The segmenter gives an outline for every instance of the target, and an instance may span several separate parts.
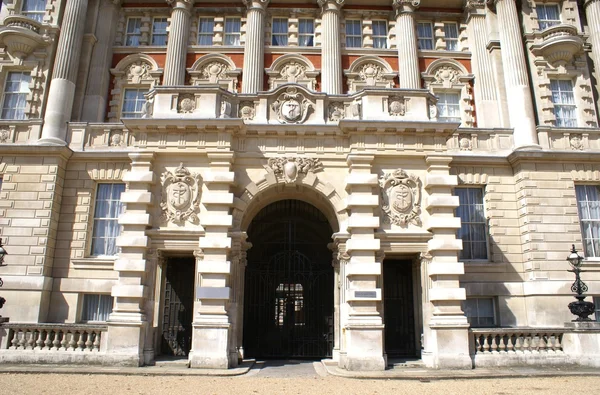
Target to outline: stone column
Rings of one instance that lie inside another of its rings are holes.
[[[538,143],[532,99],[527,70],[521,31],[515,0],[495,0],[498,22],[501,47],[501,51],[510,121],[513,132],[514,143],[516,148],[539,148]]]
[[[427,342],[428,349],[422,358],[428,367],[447,369],[472,369],[472,362],[469,355],[468,323],[461,307],[461,302],[466,299],[466,290],[460,287],[460,276],[464,274],[464,264],[458,261],[458,254],[462,247],[462,241],[456,239],[456,231],[461,227],[460,218],[455,217],[454,211],[459,205],[458,197],[452,195],[452,190],[458,183],[457,177],[449,174],[452,157],[440,156],[426,157],[427,171],[424,187],[428,194],[425,206],[430,215],[426,228],[434,235],[428,242],[428,248],[431,258],[427,272],[430,279],[429,298],[433,308],[429,321],[430,337]]]
[[[465,7],[467,14],[467,26],[469,39],[471,43],[470,47],[472,51],[472,67],[476,82],[474,85],[474,96],[478,115],[477,120],[477,126],[485,128],[501,127],[500,114],[500,109],[498,105],[498,91],[494,79],[494,70],[493,65],[487,50],[487,39],[488,35],[486,27],[485,14],[486,3],[490,0],[467,0]]]
[[[201,202],[207,210],[200,218],[200,224],[205,228],[205,234],[199,239],[199,245],[203,250],[204,254],[197,263],[196,294],[198,305],[193,324],[193,342],[189,358],[191,367],[217,368],[224,369],[237,365],[237,355],[232,359],[230,352],[230,336],[233,336],[228,308],[231,297],[230,276],[232,266],[228,258],[232,245],[232,240],[229,234],[233,221],[230,211],[233,204],[233,194],[229,191],[234,182],[234,174],[231,170],[234,153],[229,151],[219,152],[207,153],[210,169],[204,174],[203,181],[207,189],[202,195]],[[230,145],[231,135],[223,132],[218,138]]]
[[[110,69],[112,62],[113,46],[116,29],[114,28],[117,22],[118,18],[121,0],[102,0],[98,14],[99,16],[95,32],[96,39],[98,40],[94,46],[91,59],[85,95],[83,101],[83,107],[81,117],[81,121],[94,122],[103,122],[106,115],[107,96],[109,92],[109,86],[111,78]]]
[[[341,54],[340,31],[340,11],[344,4],[344,0],[317,0],[322,12],[322,18],[321,25],[322,29],[321,60],[321,92],[332,94],[342,94],[342,73]]]
[[[234,232],[232,236],[231,269],[230,281],[231,295],[228,311],[232,329],[232,334],[229,339],[230,343],[229,349],[230,359],[235,364],[239,363],[243,358],[243,349],[242,345],[243,335],[243,308],[244,284],[246,261],[246,252],[250,243],[246,243],[247,235],[245,232]]]
[[[585,13],[589,30],[589,40],[592,46],[591,56],[594,62],[596,78],[596,90],[600,93],[600,0],[587,0],[584,4]],[[600,111],[600,103],[597,103],[598,107]]]
[[[147,285],[148,273],[152,273],[152,268],[148,260],[148,249],[150,242],[145,232],[152,224],[150,210],[153,204],[151,187],[154,182],[154,174],[152,170],[154,154],[147,152],[137,152],[128,154],[131,160],[131,170],[124,175],[123,179],[128,185],[127,191],[121,194],[121,201],[126,204],[126,211],[117,219],[122,228],[121,234],[117,239],[117,246],[121,249],[119,256],[114,265],[114,269],[118,275],[118,283],[113,288],[111,293],[115,300],[115,305],[108,321],[108,333],[107,352],[111,355],[121,357],[121,363],[132,365],[141,365],[143,361],[143,352],[146,342],[152,339],[145,339],[147,320],[145,299],[148,295]]]
[[[417,49],[418,47],[414,17],[414,11],[420,4],[420,0],[393,0],[393,7],[396,13],[396,38],[398,51],[399,69],[399,88],[404,89],[421,89],[421,81],[419,69]]]
[[[247,12],[246,33],[242,82],[242,93],[247,93],[254,94],[263,90],[264,68],[264,22],[266,10],[270,0],[243,0],[248,9]]]
[[[342,283],[345,283],[345,268],[350,258],[346,252],[346,245],[349,235],[345,233],[335,233],[333,236],[333,243],[329,244],[332,251],[332,264],[334,268],[334,343],[332,359],[339,364],[341,357],[341,353],[346,354],[345,344],[342,340],[343,334],[343,329],[345,325],[345,319],[347,315],[345,292],[345,288]]]
[[[383,346],[383,321],[380,313],[382,309],[382,293],[379,287],[382,273],[382,261],[378,259],[380,248],[379,239],[375,238],[375,231],[380,225],[379,217],[376,211],[379,209],[378,178],[373,172],[374,155],[352,153],[347,157],[350,173],[346,179],[346,189],[348,193],[347,206],[351,214],[348,221],[350,238],[346,243],[346,252],[350,258],[345,268],[345,278],[341,282],[347,282],[346,299],[348,306],[345,328],[345,352],[340,354],[340,366],[349,370],[364,371],[385,370],[385,364]]]
[[[82,45],[88,1],[84,0],[69,0],[66,4],[56,53],[44,119],[42,134],[39,144],[48,145],[66,145],[67,124],[70,120],[73,104],[81,49]]]
[[[167,47],[167,51],[163,81],[163,86],[172,86],[185,85],[186,59],[190,26],[191,10],[195,0],[167,0],[167,2],[173,6],[171,17]]]

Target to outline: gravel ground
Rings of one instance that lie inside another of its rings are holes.
[[[462,395],[553,394],[564,394],[571,393],[576,389],[588,388],[589,393],[595,393],[591,389],[600,387],[600,377],[568,377],[501,379],[445,380],[426,382],[407,380],[366,380],[350,379],[331,376],[323,377],[316,374],[311,377],[275,377],[263,376],[259,373],[252,376],[228,377],[209,377],[187,376],[163,377],[96,375],[38,374],[0,374],[0,394],[42,394],[79,395],[108,394],[112,395],[123,394],[158,394],[162,395],[175,394],[294,394],[309,394],[313,395],[330,394],[350,395],[355,394],[387,394],[402,395],[441,394],[445,395],[458,394]]]

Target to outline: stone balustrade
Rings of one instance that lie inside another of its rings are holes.
[[[500,328],[494,329],[485,328],[487,329],[471,329],[471,331],[475,354],[482,353],[492,354],[513,353],[549,353],[547,352],[559,353],[563,353],[562,342],[563,334],[567,331],[563,328],[543,329]]]
[[[103,351],[103,334],[107,329],[107,325],[75,324],[50,324],[40,323],[30,324],[8,323],[0,326],[0,331],[4,329],[4,333],[0,333],[0,353],[4,350],[9,350],[25,352],[32,351],[44,351],[60,353],[68,353],[72,352],[87,353],[98,353]]]

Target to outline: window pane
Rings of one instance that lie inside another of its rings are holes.
[[[417,25],[418,47],[422,50],[429,50],[433,49],[433,29],[431,23],[427,22],[418,22]]]
[[[299,19],[299,37],[298,42],[299,46],[303,46],[307,47],[310,46],[314,46],[314,20],[310,19]]]
[[[469,260],[477,259],[482,260],[488,259],[487,252],[487,222],[484,215],[483,202],[483,188],[456,188],[454,194],[459,197],[459,206],[456,210],[456,216],[461,219],[461,227],[457,233],[457,238],[462,239],[463,245],[463,249],[460,255],[460,259]]]
[[[25,119],[25,113],[27,101],[27,97],[30,92],[29,85],[31,78],[30,72],[8,72],[6,79],[2,108],[1,119]]]
[[[127,25],[126,37],[125,46],[139,46],[139,40],[141,36],[141,18],[129,18]]]
[[[279,46],[288,46],[288,20],[284,18],[274,18],[272,25],[272,45]]]
[[[125,190],[125,184],[99,184],[97,189],[92,240],[92,255],[114,255],[117,253],[116,240],[120,233],[121,227],[118,223],[118,218],[124,211],[124,206],[120,200],[121,193]]]
[[[560,12],[558,4],[536,4],[536,10],[538,19],[539,27],[542,30],[546,29],[550,27],[561,23],[560,18]]]
[[[89,294],[85,294],[84,299],[82,313],[82,321],[107,321],[112,310],[114,300],[111,295]]]
[[[372,25],[373,29],[373,48],[387,48],[387,25],[386,21],[373,21]]]
[[[241,20],[238,18],[227,18],[225,21],[225,28],[224,45],[240,45],[240,38]]]
[[[362,34],[361,21],[357,20],[346,20],[346,47],[357,48],[362,47]]]
[[[200,18],[199,24],[198,43],[200,45],[213,45],[214,27],[214,18]]]
[[[454,51],[458,51],[458,27],[456,23],[444,23],[444,31],[446,47],[446,50]]]
[[[122,111],[121,117],[126,118],[139,118],[143,117],[144,113],[144,107],[146,102],[144,94],[148,92],[144,89],[125,89],[124,96]]]
[[[153,20],[152,35],[152,45],[163,46],[167,44],[167,18],[156,18]]]
[[[554,113],[556,120],[556,127],[577,127],[577,114],[572,81],[568,80],[550,80],[551,97],[554,107]]]
[[[437,105],[438,111],[438,117],[440,121],[447,122],[461,122],[460,103],[460,98],[458,93],[441,93],[437,95],[438,97],[438,101]]]
[[[22,15],[39,22],[43,22],[43,17],[45,13],[46,1],[44,0],[23,0],[22,7],[21,11]]]
[[[576,185],[575,188],[582,234],[583,238],[583,243],[585,255],[589,257],[596,257],[600,256],[600,252],[599,248],[600,242],[600,193],[598,186],[590,185]]]

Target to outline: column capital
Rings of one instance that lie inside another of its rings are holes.
[[[346,0],[318,0],[317,2],[318,4],[321,8],[321,12],[324,13],[329,11],[338,12],[339,12],[344,5],[345,1]]]
[[[392,6],[396,13],[396,17],[404,13],[411,13],[415,11],[420,5],[420,0],[393,0]]]
[[[244,5],[246,6],[248,10],[250,10],[254,9],[260,11],[265,11],[265,10],[269,4],[270,0],[243,0]]]
[[[480,10],[485,10],[486,5],[491,3],[493,1],[491,0],[466,0],[465,3],[464,7],[465,11],[469,12],[470,13],[479,13]]]
[[[174,8],[181,8],[186,10],[189,11],[191,10],[194,4],[195,0],[166,0],[167,4],[171,5]]]
[[[586,0],[583,5],[584,9],[593,4],[596,3],[600,4],[600,0]]]

